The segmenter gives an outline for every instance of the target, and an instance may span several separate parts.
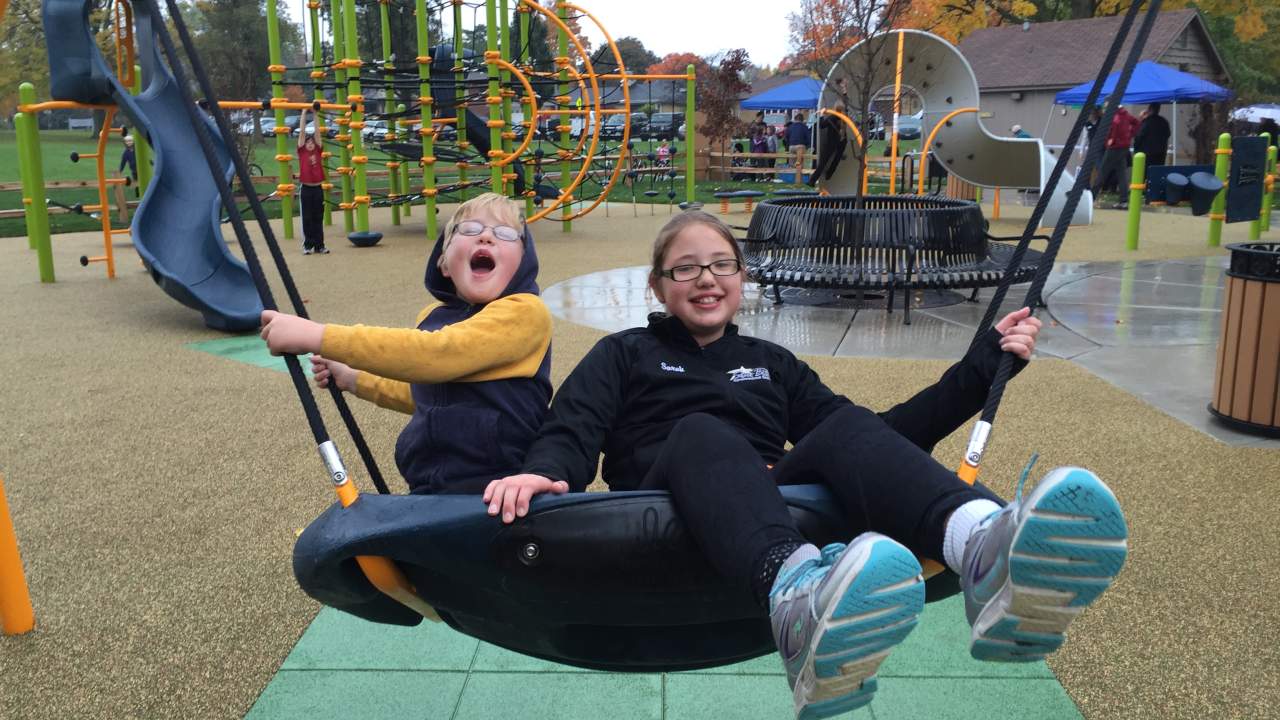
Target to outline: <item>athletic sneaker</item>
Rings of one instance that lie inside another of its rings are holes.
[[[329,254],[330,250],[324,246],[319,247],[314,250],[318,254]]]
[[[1119,503],[1109,488],[1093,472],[1069,466],[1051,471],[1025,500],[1021,494],[1030,466],[1023,473],[1014,502],[983,520],[969,539],[964,550],[962,581],[967,617],[972,627],[970,653],[974,658],[998,661],[1037,661],[1060,648],[1069,623],[1108,588],[1124,563],[1127,552],[1127,528]]]
[[[302,252],[303,255],[309,255],[313,253],[313,252],[312,248],[305,246],[304,245]]]
[[[878,533],[864,533],[847,546],[835,543],[824,548],[819,559],[802,562],[777,578],[770,594],[771,621],[775,639],[793,689],[795,713],[799,720],[823,718],[853,710],[869,703],[877,687],[875,672],[894,646],[901,642],[916,625],[924,603],[924,585],[918,560],[905,547]]]

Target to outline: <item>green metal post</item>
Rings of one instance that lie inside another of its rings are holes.
[[[357,64],[348,74],[348,99],[358,102],[356,109],[352,111],[352,126],[351,138],[352,166],[355,172],[354,191],[355,195],[356,233],[369,233],[369,211],[366,166],[367,159],[363,145],[362,133],[364,113],[364,101],[361,88],[359,67]],[[359,63],[359,47],[354,0],[344,0],[343,18],[345,27],[345,49],[348,63],[354,62]]]
[[[454,48],[453,68],[455,80],[455,117],[456,143],[460,150],[466,150],[470,145],[466,138],[466,122],[467,106],[465,100],[465,76],[463,72],[464,48],[462,29],[462,2],[454,2],[453,9]],[[464,155],[458,164],[461,200],[466,201],[468,193],[466,185],[468,172],[466,159]]]
[[[569,160],[566,158],[561,161],[560,179],[561,193],[562,197],[568,193],[567,189],[571,182],[571,172]],[[561,147],[568,147],[572,144],[569,129],[572,124],[572,116],[561,115],[562,120]],[[568,58],[568,37],[557,24],[557,40],[558,58]],[[567,67],[562,66],[558,74],[559,83],[557,95],[566,96],[569,92]],[[558,3],[556,13],[562,22],[567,19],[567,8]],[[572,214],[571,203],[567,201],[562,206],[562,217],[567,218]],[[570,220],[564,218],[562,225],[562,232],[570,232],[572,224]],[[588,125],[587,116],[583,115],[581,119],[582,132],[587,132]],[[585,105],[585,98],[579,98]]]
[[[430,44],[426,0],[415,0],[415,11],[417,34],[420,117],[421,127],[420,134],[423,146],[422,165],[427,234],[429,242],[435,242],[438,233],[436,211],[436,188],[434,146],[433,105],[430,86]]]
[[[149,186],[153,171],[151,161],[151,148],[143,133],[135,132],[134,136],[135,148],[135,161],[137,165],[139,194],[144,194]],[[134,65],[134,72],[135,81],[132,90],[134,96],[142,93],[142,72],[140,66]]]
[[[323,80],[326,74],[324,59],[322,55],[322,45],[319,35],[319,2],[308,2],[309,14],[309,21],[312,39],[312,52],[313,68],[311,74],[311,79],[318,82]],[[324,166],[323,160],[329,154],[325,149],[326,128],[320,111],[316,111],[314,121],[316,132],[315,136],[322,153],[322,166]],[[330,189],[323,186],[332,184],[327,182],[322,183],[323,201],[322,223],[326,226],[332,225],[332,212],[329,194]],[[318,85],[314,89],[313,99],[322,102],[326,99],[322,88]]]
[[[292,185],[292,165],[291,161],[292,155],[289,146],[290,138],[286,137],[285,111],[279,107],[275,112],[276,151],[278,166],[278,185]],[[269,49],[269,60],[272,67],[281,66],[282,56],[276,0],[266,0]],[[279,194],[284,238],[291,241],[294,237],[293,192]],[[285,100],[283,84],[284,72],[270,72],[272,79],[272,99]]]
[[[397,173],[390,173],[395,176],[398,172],[399,183],[399,187],[396,192],[406,195],[411,195],[409,181],[408,163],[404,161],[398,161]],[[412,202],[406,201],[402,207],[399,205],[393,206],[401,209],[404,217],[409,217],[411,213]],[[396,107],[397,116],[402,116],[406,110],[406,106],[402,103],[398,103]],[[401,130],[397,129],[397,138],[402,131],[406,138],[409,134],[409,130]],[[402,117],[397,117],[397,128],[401,127],[400,123],[406,120]]]
[[[687,203],[693,203],[695,199],[695,173],[696,125],[695,121],[696,97],[696,82],[695,67],[690,63],[686,69],[688,77],[686,81],[686,106],[685,111],[686,121],[686,129],[684,147],[686,166],[686,173],[685,186]]]
[[[509,135],[509,131],[515,130],[512,120],[512,104],[509,90],[511,86],[511,76],[509,71],[504,68],[500,71],[501,86],[503,95],[502,114],[504,135],[501,149],[508,155],[514,150],[513,140]],[[500,0],[500,30],[499,45],[500,57],[508,63],[512,62],[510,47],[509,0]]]
[[[23,184],[23,200],[30,248],[36,250],[41,281],[49,283],[55,282],[48,215],[44,184],[42,158],[38,128],[37,114],[20,112],[15,115],[20,171]],[[19,103],[25,105],[34,104],[36,99],[34,84],[22,83],[19,89]]]
[[[391,203],[392,224],[398,227],[401,223],[401,207],[398,201],[402,193],[402,187],[400,183],[400,172],[401,162],[392,161],[387,163],[388,178]],[[398,104],[396,108],[397,114],[404,111],[404,104]],[[392,121],[398,124],[399,117]],[[388,92],[392,86],[388,84]]]
[[[1273,207],[1275,186],[1277,179],[1277,145],[1272,145],[1268,148],[1267,156],[1264,193],[1260,217],[1261,223],[1260,228],[1261,232],[1268,232],[1270,228],[1270,219]]]
[[[354,195],[350,138],[352,131],[349,126],[351,118],[349,114],[344,122],[339,122],[340,167],[346,169],[341,174],[341,196],[344,220],[344,231],[349,234],[355,231],[354,216],[352,202]],[[347,105],[347,73],[345,65],[339,64],[346,58],[345,43],[345,27],[342,0],[330,0],[331,18],[330,24],[333,35],[333,49],[335,64],[336,97],[339,104]]]
[[[530,10],[522,4],[517,7],[520,14],[520,48],[524,63],[523,69],[527,73],[532,70],[531,55],[528,50],[530,29]],[[535,133],[537,129],[534,119],[535,106],[531,103],[525,103],[526,110],[523,118],[528,125],[526,132]],[[532,189],[536,193],[536,189],[531,183],[530,170],[527,163],[520,163],[526,190]],[[533,195],[527,195],[525,200],[526,216],[530,216],[535,213]]]
[[[502,136],[503,126],[498,124],[502,122],[501,91],[498,66],[486,59],[486,68],[488,80],[488,124],[490,144],[489,157],[484,158],[490,167],[490,189],[496,193],[505,194],[505,188],[502,181],[502,168],[496,164],[495,151],[500,153],[503,145]],[[498,52],[497,38],[499,33],[496,0],[486,0],[486,55]]]
[[[1225,218],[1225,209],[1230,157],[1231,136],[1226,133],[1221,133],[1218,139],[1215,166],[1215,174],[1225,185],[1212,202],[1210,214],[1208,245],[1212,247],[1220,247],[1223,222]]]
[[[391,101],[394,96],[395,80],[390,31],[389,8],[388,0],[380,0],[379,8],[384,77],[386,84],[384,90],[383,113],[388,114],[391,109]],[[389,192],[392,197],[391,211],[393,227],[400,225],[401,207],[396,201],[400,192],[398,178],[399,163],[393,162],[387,164]],[[390,130],[384,137],[388,140],[395,140],[398,135],[398,116],[390,120]],[[399,105],[395,110],[403,112],[403,106]]]
[[[1145,186],[1145,177],[1146,155],[1142,151],[1134,154],[1132,161],[1131,183],[1129,193],[1129,202],[1126,246],[1129,251],[1137,250],[1139,245],[1140,218],[1143,199],[1143,190]]]

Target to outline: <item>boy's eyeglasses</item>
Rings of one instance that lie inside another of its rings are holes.
[[[466,236],[479,236],[486,228],[492,230],[492,234],[498,239],[507,242],[518,242],[521,238],[521,231],[506,225],[487,226],[478,221],[468,220],[459,223],[455,229],[456,233]]]
[[[661,275],[677,282],[688,282],[699,278],[704,270],[709,270],[714,276],[731,276],[737,274],[741,268],[740,262],[736,259],[724,259],[706,265],[694,264],[679,265],[660,272]]]

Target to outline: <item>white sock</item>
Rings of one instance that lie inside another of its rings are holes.
[[[981,499],[967,502],[953,512],[948,522],[945,530],[943,551],[945,564],[954,572],[961,575],[965,547],[969,538],[980,522],[993,513],[999,510],[1000,506],[991,500]]]
[[[802,563],[808,560],[818,560],[821,556],[821,551],[814,545],[810,543],[805,543],[790,554],[783,562],[779,569],[776,577],[782,577],[793,568]]]

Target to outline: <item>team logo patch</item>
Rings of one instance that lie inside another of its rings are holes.
[[[741,367],[726,372],[730,377],[730,381],[735,383],[741,382],[761,380],[768,381],[771,379],[770,374],[767,368],[754,368],[750,369]]]

